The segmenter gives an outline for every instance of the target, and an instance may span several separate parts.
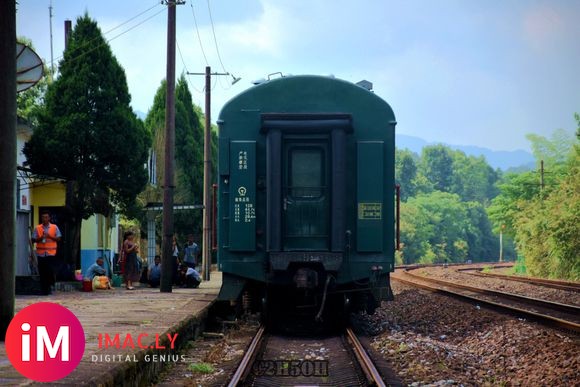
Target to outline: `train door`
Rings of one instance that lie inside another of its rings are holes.
[[[328,251],[330,243],[330,196],[329,151],[328,142],[324,140],[309,141],[297,140],[288,140],[284,142],[283,153],[282,199],[283,217],[283,250],[288,251],[309,250],[307,251]]]

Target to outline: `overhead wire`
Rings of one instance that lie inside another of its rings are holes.
[[[165,7],[159,11],[138,23],[128,29],[109,39],[105,39],[105,42],[93,47],[87,51],[84,51],[78,55],[71,58],[70,61],[76,60],[93,51],[121,36],[141,25],[156,16],[165,11]],[[107,31],[103,35],[103,36],[111,32],[132,21],[155,8],[161,4],[157,2],[155,5],[147,9],[132,17],[126,21]],[[101,37],[99,36],[92,39],[87,42],[82,46],[75,49],[75,51],[81,50],[86,47],[90,46]],[[64,54],[51,61],[51,64],[58,61],[64,57]]]
[[[189,85],[192,88],[197,92],[201,94],[203,91],[194,86],[192,82],[191,81],[189,71],[186,64],[178,42],[176,38],[176,43],[179,55],[182,62],[184,68],[186,72],[187,78],[186,78]]]
[[[210,20],[216,50],[218,58],[224,72],[227,72],[223,63],[221,57],[218,45],[215,31],[214,26],[212,14],[209,0],[207,0],[207,3]]]
[[[209,0],[206,0],[207,4],[211,27],[215,46],[217,55],[223,71],[224,73],[228,73],[228,72],[225,67],[222,60],[219,49],[216,35],[214,25],[211,9],[210,3]],[[232,87],[228,84],[225,88],[220,78],[219,82],[222,89],[226,90]]]
[[[105,35],[115,30],[128,23],[146,13],[156,7],[157,7],[161,4],[160,2],[156,2],[154,5],[138,14],[124,22],[103,33]]]
[[[115,36],[107,41],[108,42],[109,42],[119,37],[132,30],[146,22],[159,14],[165,11],[165,9],[166,8],[160,10],[160,11],[145,19],[144,20],[125,31]]]
[[[207,67],[208,65],[209,67],[209,61],[208,63],[207,57],[204,50],[197,22],[194,9],[193,6],[193,1],[190,3],[196,31],[197,36],[201,51],[205,61]]]

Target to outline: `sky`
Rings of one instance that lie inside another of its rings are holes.
[[[397,118],[397,132],[435,142],[459,145],[475,145],[497,150],[530,149],[526,134],[533,133],[548,137],[557,127],[572,132],[577,128],[573,113],[580,111],[580,1],[572,0],[398,0],[188,0],[177,8],[177,45],[176,72],[203,72],[208,64],[213,72],[228,73],[243,79],[231,86],[232,76],[213,76],[211,118],[215,123],[222,105],[237,94],[253,86],[251,82],[274,73],[330,75],[355,83],[364,79],[373,83],[375,93],[391,105]],[[57,67],[64,47],[64,19],[74,20],[86,12],[97,22],[126,74],[134,110],[147,113],[152,104],[155,93],[166,73],[167,7],[154,0],[52,0],[53,58]],[[17,35],[29,38],[40,56],[50,65],[50,45],[49,0],[18,0]],[[194,102],[204,107],[204,76],[190,75],[188,79]]]

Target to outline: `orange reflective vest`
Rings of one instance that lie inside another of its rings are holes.
[[[42,257],[46,253],[51,256],[55,256],[57,252],[57,243],[55,240],[47,238],[45,243],[40,242],[36,242],[36,254]],[[49,226],[48,233],[52,238],[56,238],[57,234],[57,226],[51,223]],[[41,224],[36,227],[36,233],[38,238],[42,238],[44,233],[44,226]]]

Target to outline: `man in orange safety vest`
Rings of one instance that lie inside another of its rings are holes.
[[[50,222],[50,213],[47,211],[41,211],[41,219],[42,223],[35,227],[32,236],[32,242],[36,242],[36,253],[38,260],[38,269],[40,277],[41,293],[47,295],[51,293],[51,287],[55,282],[53,266],[55,264],[54,259],[57,253],[57,244],[61,239],[62,235],[57,225]]]

